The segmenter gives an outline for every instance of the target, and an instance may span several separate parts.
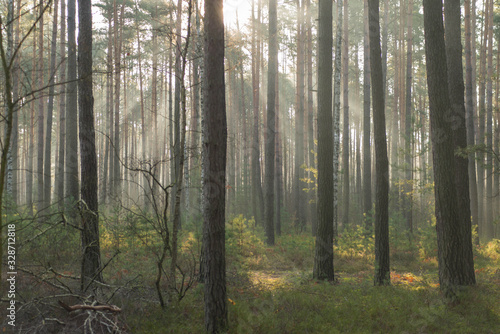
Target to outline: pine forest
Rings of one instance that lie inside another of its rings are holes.
[[[488,0],[4,0],[0,4],[0,332],[15,333],[447,333],[500,333],[500,1]]]

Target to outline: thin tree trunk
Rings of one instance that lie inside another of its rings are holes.
[[[66,197],[70,206],[69,210],[71,215],[75,214],[73,209],[75,203],[79,198],[78,153],[78,124],[77,120],[78,114],[77,85],[77,70],[76,47],[76,28],[75,24],[76,8],[75,0],[68,0],[67,29],[68,27],[68,81],[66,93],[66,137],[65,180],[65,186]]]
[[[275,146],[275,155],[276,159],[275,172],[275,216],[276,214],[275,221],[276,235],[281,236],[281,220],[282,198],[282,188],[283,190],[282,181],[282,164],[281,141],[280,119],[279,96],[279,73],[277,73],[276,78],[275,97],[276,95],[275,118],[275,129],[276,133]]]
[[[113,191],[112,195],[119,199],[121,198],[121,179],[120,170],[121,166],[120,159],[120,99],[121,73],[121,62],[122,34],[120,21],[123,21],[125,2],[122,3],[120,16],[120,20],[118,20],[118,7],[117,0],[114,0],[114,58],[114,78],[115,82],[114,93],[114,140],[113,138],[114,150],[113,176],[112,180],[113,184]]]
[[[253,24],[252,39],[252,78],[253,100],[253,132],[252,155],[252,200],[254,212],[254,218],[257,225],[263,224],[264,206],[262,187],[261,182],[260,157],[259,130],[259,96],[260,56],[260,44],[258,40],[256,40],[256,31],[258,22],[255,21],[254,10],[254,4],[252,1],[252,20]]]
[[[44,175],[43,170],[44,166],[43,162],[44,154],[44,113],[45,99],[43,95],[38,97],[38,107],[37,120],[38,124],[37,135],[37,205],[37,211],[40,211],[46,208],[46,204],[44,201]],[[44,85],[44,36],[43,1],[41,0],[39,4],[39,14],[40,18],[39,22],[38,53],[38,79],[37,86],[41,90]]]
[[[307,56],[307,125],[308,139],[307,137],[308,145],[308,150],[305,151],[308,156],[308,168],[316,168],[315,155],[316,148],[314,142],[314,128],[313,124],[314,120],[313,97],[313,64],[312,57],[313,59],[312,50],[313,50],[312,17],[311,0],[306,0],[307,20],[307,50],[306,48]],[[308,199],[310,210],[310,215],[312,234],[315,235],[317,226],[317,210],[316,199],[317,197],[315,183],[309,181],[308,186],[309,190],[308,195]],[[308,171],[308,179],[313,181],[313,171]]]
[[[488,34],[489,30],[488,26],[489,24],[489,6],[486,6],[485,10],[484,25],[484,29],[480,57],[480,68],[479,72],[480,76],[479,88],[478,129],[476,141],[476,145],[485,145],[485,117],[486,112],[485,103],[486,81],[486,74],[487,76],[486,66]],[[478,202],[479,212],[478,233],[481,238],[484,237],[485,227],[487,223],[485,215],[485,179],[484,152],[478,151],[476,155],[477,165]]]
[[[343,8],[343,0],[337,0],[337,25],[336,30],[335,51],[334,74],[334,96],[333,129],[333,177],[333,206],[334,214],[333,218],[334,238],[337,238],[338,234],[338,198],[339,170],[340,142],[340,101],[341,79],[342,49],[342,36]]]
[[[50,206],[51,200],[51,163],[52,131],[52,123],[54,104],[54,99],[55,85],[54,87],[56,72],[56,49],[57,45],[58,15],[58,0],[54,0],[54,6],[52,30],[51,50],[49,76],[50,74],[49,85],[49,97],[47,110],[46,131],[45,146],[44,169],[44,199],[46,207]]]
[[[475,144],[474,125],[474,105],[473,96],[474,94],[472,72],[472,35],[471,22],[471,0],[466,0],[464,5],[465,9],[465,48],[466,70],[466,117],[465,115],[467,132],[467,146],[472,146]],[[476,180],[476,174],[475,153],[469,153],[468,158],[468,173],[469,181],[470,203],[470,207],[472,219],[472,225],[477,227],[478,221],[478,192]],[[479,242],[477,238],[474,242],[475,243]]]
[[[343,43],[344,48],[343,53],[343,128],[342,140],[343,144],[342,152],[343,172],[343,190],[342,194],[343,200],[343,217],[342,222],[343,228],[347,228],[349,221],[349,212],[350,190],[349,185],[350,181],[349,164],[349,156],[350,152],[349,147],[349,133],[350,129],[349,122],[349,86],[348,88],[349,80],[349,38],[348,7],[348,2],[346,1],[344,8],[344,39]]]
[[[278,72],[278,52],[277,29],[277,0],[271,0],[269,4],[269,48],[267,98],[267,129],[266,127],[267,138],[265,148],[266,153],[265,166],[265,187],[266,191],[265,196],[265,213],[266,241],[268,245],[274,245],[274,197],[275,160],[275,145],[276,137],[275,132],[276,94],[276,79]]]
[[[62,83],[59,90],[59,151],[58,156],[59,156],[55,180],[55,199],[58,204],[59,209],[63,210],[64,188],[64,168],[65,162],[66,124],[65,120],[66,98],[65,94],[66,88],[66,68],[65,64],[66,60],[66,4],[65,0],[61,0],[61,14],[60,37],[60,67],[59,82]]]
[[[484,225],[484,237],[487,242],[493,238],[493,168],[492,170],[493,160],[492,150],[493,148],[493,89],[492,85],[493,79],[493,20],[494,12],[493,0],[489,0],[488,4],[489,8],[489,13],[488,18],[489,22],[488,27],[488,46],[487,75],[486,79],[487,83],[487,99],[486,132],[486,146],[487,150],[486,159],[486,208],[485,206],[486,211]]]
[[[412,136],[412,77],[413,33],[413,0],[408,0],[407,50],[406,83],[405,112],[405,168],[406,172],[405,179],[404,196],[403,197],[406,203],[403,207],[405,217],[410,240],[412,239],[413,231],[412,209],[413,203],[413,181]]]
[[[370,61],[369,24],[368,0],[364,0],[364,58],[363,81],[363,144],[363,212],[365,216],[365,225],[367,229],[371,228],[372,221],[371,218],[372,202],[371,195],[372,191],[371,186],[371,156],[370,133],[370,89],[371,91],[370,82]]]

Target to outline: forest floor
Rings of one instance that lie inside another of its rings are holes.
[[[373,258],[362,245],[354,245],[350,248],[340,242],[335,248],[335,271],[336,279],[333,283],[317,281],[312,278],[314,247],[314,238],[306,234],[278,236],[276,246],[268,247],[262,243],[263,235],[253,231],[231,233],[235,226],[230,226],[228,245],[228,297],[229,333],[500,333],[500,241],[493,242],[481,248],[476,248],[475,261],[477,285],[463,289],[455,300],[447,300],[439,290],[436,257],[419,257],[422,252],[416,246],[412,249],[398,244],[406,250],[391,249],[391,286],[373,287]],[[165,311],[155,308],[148,309],[146,316],[128,315],[128,323],[134,333],[203,333],[203,285],[197,283],[181,302],[170,305]],[[345,238],[357,239],[355,235],[346,234]],[[368,244],[373,240],[365,240]]]
[[[500,239],[473,248],[477,285],[462,289],[454,300],[446,299],[439,289],[436,253],[435,227],[430,226],[417,232],[411,242],[396,228],[391,227],[391,286],[373,287],[374,240],[360,227],[342,231],[334,248],[335,282],[325,282],[312,279],[315,239],[308,233],[295,231],[291,228],[277,238],[274,246],[266,246],[263,231],[240,215],[226,225],[226,250],[229,333],[496,333],[500,333]],[[106,333],[118,323],[122,333],[165,334],[204,333],[204,287],[196,279],[201,245],[199,227],[186,226],[180,234],[179,247],[180,251],[176,293],[171,295],[171,300],[161,309],[155,283],[160,242],[152,230],[112,230],[110,222],[100,231],[105,284],[98,290],[88,291],[86,297],[79,296],[79,262],[74,250],[79,248],[79,235],[60,225],[24,248],[20,254],[17,282],[17,324],[14,333],[80,333],[89,324],[95,324],[94,333]],[[62,301],[69,305],[92,303],[97,293],[100,303],[116,305],[122,310],[117,316],[103,312],[66,312],[58,302]],[[166,260],[160,286],[164,299],[168,301],[166,277],[170,266]],[[6,304],[2,302],[0,332],[12,329],[5,319]],[[21,233],[32,233],[27,226]],[[23,234],[19,240],[28,239]]]

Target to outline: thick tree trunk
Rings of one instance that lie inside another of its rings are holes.
[[[436,211],[439,272],[440,288],[449,296],[455,295],[457,286],[464,285],[470,285],[475,283],[474,272],[470,273],[469,260],[466,256],[464,241],[466,233],[464,226],[460,222],[460,213],[455,180],[454,134],[447,116],[452,112],[452,106],[450,100],[447,80],[448,76],[442,12],[442,1],[430,0],[424,0],[424,13],[425,45],[431,128],[431,134],[433,154],[433,166],[435,185]]]
[[[389,165],[387,153],[386,127],[385,124],[385,105],[383,75],[380,41],[379,6],[379,0],[368,1],[369,9],[370,57],[373,104],[373,109],[376,169],[376,191],[375,214],[375,276],[374,281],[375,285],[390,285],[389,233],[389,226],[388,222],[389,218],[388,206],[389,194]]]
[[[453,152],[462,151],[466,148],[467,144],[466,111],[464,103],[464,88],[462,58],[461,29],[461,17],[460,0],[445,0],[445,36],[448,77],[448,86],[451,105],[454,121],[452,125],[454,148]],[[469,182],[468,159],[460,155],[455,154],[455,182],[457,194],[459,221],[454,224],[460,223],[460,227],[463,231],[463,239],[461,242],[461,249],[463,252],[463,260],[464,272],[472,284],[475,283],[472,247],[471,218],[469,187]]]
[[[217,333],[224,332],[228,327],[227,311],[225,256],[225,183],[227,132],[225,101],[224,72],[224,28],[222,12],[222,0],[207,0],[205,4],[205,10],[204,25],[205,29],[204,62],[203,117],[204,121],[203,130],[203,199],[202,203],[204,224],[204,256],[205,264],[204,268],[205,294],[205,326],[208,333]]]
[[[315,247],[315,254],[314,261],[313,276],[317,279],[333,281],[334,277],[333,254],[333,229],[334,209],[331,204],[331,200],[333,191],[333,131],[332,108],[332,55],[333,42],[332,11],[332,1],[326,0],[320,0],[319,5],[318,50],[318,168],[318,226]]]
[[[81,195],[83,207],[81,212],[82,222],[82,246],[83,258],[81,278],[81,290],[86,291],[89,285],[94,281],[103,282],[101,266],[99,239],[98,192],[97,159],[95,143],[94,116],[92,82],[92,25],[91,0],[79,0],[78,13],[79,22],[78,45],[78,71],[79,79],[78,83],[79,97],[78,101],[79,109],[79,125],[81,164]]]

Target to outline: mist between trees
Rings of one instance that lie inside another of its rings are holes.
[[[446,302],[459,304],[466,286],[475,286],[478,273],[477,256],[486,259],[490,282],[498,280],[500,197],[500,86],[499,9],[495,1],[426,1],[401,0],[311,1],[245,0],[245,14],[237,13],[240,2],[215,0],[141,1],[9,0],[0,6],[1,96],[0,225],[16,225],[17,321],[27,326],[19,332],[137,332],[146,325],[133,315],[140,310],[162,309],[181,314],[180,304],[203,305],[205,312],[196,329],[215,333],[253,325],[236,306],[235,292],[246,286],[259,287],[252,277],[284,279],[292,268],[316,282],[324,281],[339,285],[354,269],[342,262],[351,257],[374,286],[398,284],[398,268],[407,266],[410,272],[420,263],[435,279]],[[6,237],[3,233],[2,274],[14,271],[7,266]],[[270,313],[282,304],[270,303]],[[286,268],[269,275],[274,266]],[[406,263],[400,254],[410,254]]]

